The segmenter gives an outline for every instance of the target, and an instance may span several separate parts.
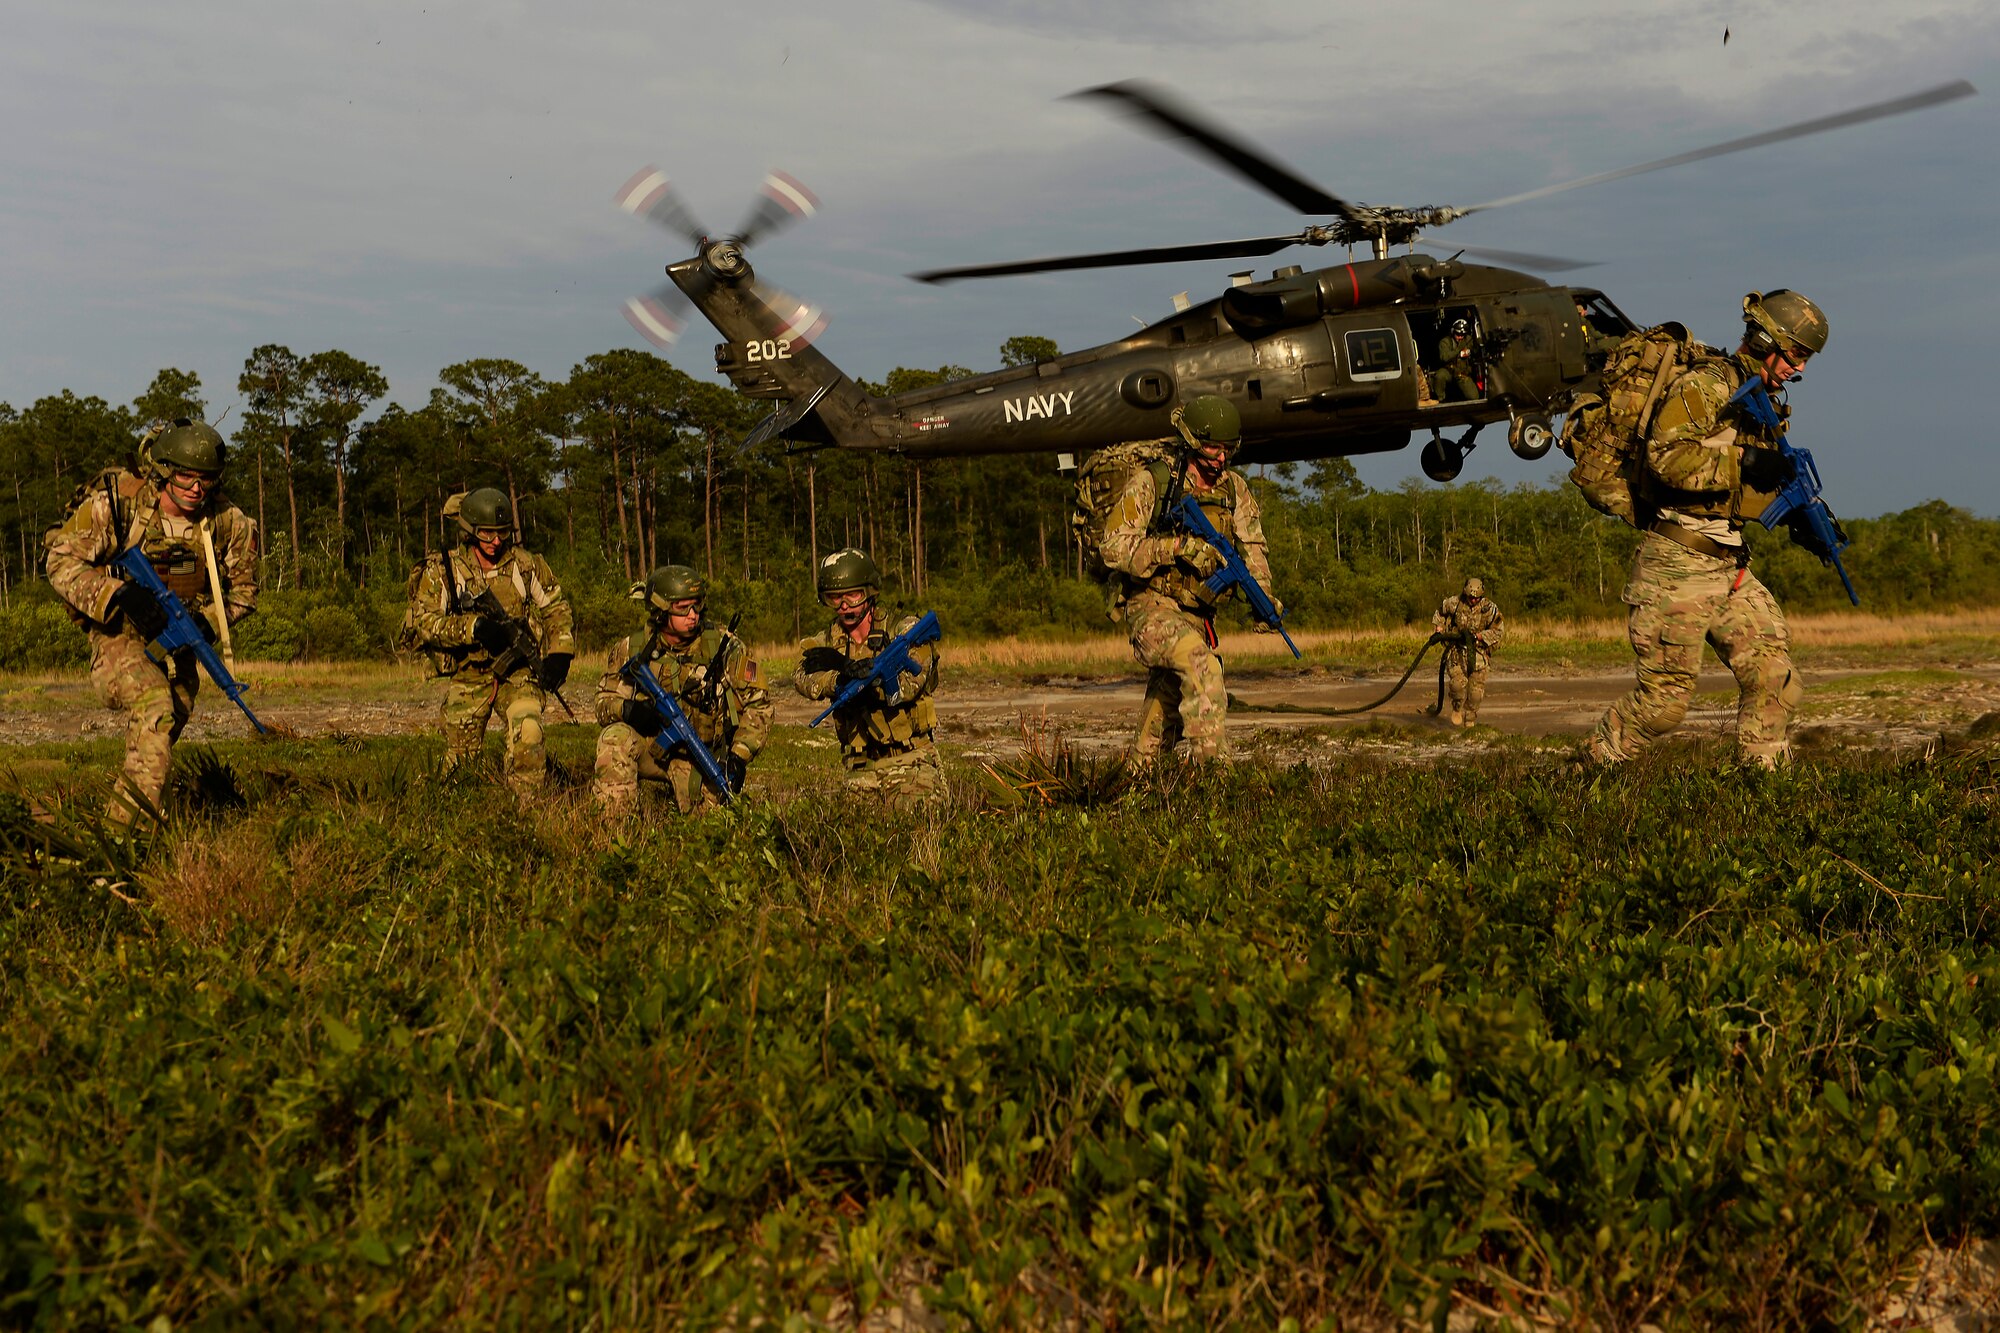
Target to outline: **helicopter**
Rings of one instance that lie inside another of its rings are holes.
[[[1573,189],[1936,105],[1977,91],[1962,81],[1465,208],[1350,205],[1151,85],[1127,80],[1071,94],[1117,104],[1141,124],[1307,214],[1334,218],[1290,234],[978,265],[911,274],[927,284],[1030,273],[1267,255],[1295,246],[1368,245],[1373,257],[1313,270],[1286,264],[1261,281],[1240,272],[1222,295],[1197,303],[1176,297],[1176,313],[1124,338],[1074,353],[890,396],[871,396],[812,345],[827,323],[823,311],[757,279],[746,254],[755,238],[816,211],[818,200],[794,178],[773,172],[750,219],[732,235],[708,235],[661,172],[643,169],[614,196],[622,208],[688,236],[697,253],[665,268],[672,286],[627,303],[627,319],[655,345],[670,346],[690,303],[722,334],[714,364],[740,393],[780,404],[742,442],[743,448],[782,438],[795,449],[879,450],[925,459],[1010,453],[1055,453],[1064,469],[1081,453],[1122,441],[1167,437],[1173,405],[1197,394],[1220,394],[1239,408],[1243,433],[1238,462],[1275,463],[1399,450],[1427,430],[1419,466],[1439,483],[1455,479],[1481,428],[1505,420],[1510,449],[1526,460],[1540,459],[1555,441],[1554,422],[1578,393],[1592,390],[1609,349],[1638,326],[1598,288],[1554,285],[1522,269],[1558,272],[1589,265],[1557,257],[1464,248],[1442,258],[1413,251],[1419,235],[1463,217]]]

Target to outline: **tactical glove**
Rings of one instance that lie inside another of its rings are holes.
[[[624,700],[621,705],[621,720],[641,736],[649,738],[656,737],[663,729],[664,721],[651,704],[640,700]]]
[[[746,780],[749,757],[740,746],[733,746],[723,760],[722,764],[728,789],[733,793],[741,792]]]
[[[551,653],[542,658],[537,683],[542,690],[551,692],[559,690],[566,681],[571,663],[571,655],[566,653]]]
[[[127,623],[149,643],[166,630],[170,622],[167,613],[151,593],[137,583],[125,583],[113,596],[109,607],[114,615],[122,613]]]
[[[836,649],[829,647],[814,647],[805,650],[802,656],[802,670],[810,674],[818,674],[831,671],[844,673],[848,665],[848,658]]]
[[[1202,538],[1190,536],[1182,538],[1176,552],[1177,560],[1192,571],[1198,578],[1205,579],[1217,572],[1222,567],[1223,557],[1215,547]]]
[[[481,614],[475,617],[471,630],[472,641],[488,654],[497,655],[505,651],[512,645],[514,636],[506,622],[485,614]]]

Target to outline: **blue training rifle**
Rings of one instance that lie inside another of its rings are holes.
[[[152,640],[167,655],[190,649],[213,682],[241,710],[260,734],[269,734],[269,728],[259,720],[243,698],[246,687],[234,677],[210,643],[201,623],[166,585],[139,547],[133,546],[116,553],[108,563],[152,597],[166,621],[166,628]],[[150,660],[165,669],[164,659],[153,656],[150,647],[146,651]],[[117,522],[115,502],[112,521]]]
[[[1761,378],[1753,377],[1733,394],[1730,403],[1741,407],[1750,420],[1767,430],[1776,439],[1778,453],[1790,465],[1788,478],[1756,520],[1768,530],[1775,530],[1781,522],[1788,527],[1793,540],[1836,570],[1852,604],[1859,606],[1859,598],[1839,555],[1850,543],[1822,496],[1820,478],[1810,451],[1790,445],[1781,419]]]
[[[1303,656],[1284,628],[1283,617],[1270,597],[1244,563],[1234,547],[1212,524],[1194,496],[1184,495],[1172,511],[1172,517],[1191,534],[1204,540],[1221,555],[1222,566],[1204,582],[1209,591],[1219,596],[1234,588],[1241,590],[1255,619],[1279,633],[1296,659]]]
[[[909,655],[911,650],[937,641],[941,636],[941,626],[935,612],[927,612],[908,630],[891,640],[873,659],[866,673],[849,681],[841,687],[827,707],[810,725],[816,727],[834,712],[846,706],[871,688],[880,692],[885,702],[889,700],[894,685],[901,674],[922,672]]]
[[[619,670],[619,674],[641,692],[662,719],[662,731],[653,740],[663,758],[669,757],[677,746],[681,748],[726,805],[736,794],[724,771],[699,737],[690,719],[674,697],[663,688],[648,661],[651,644],[647,649],[629,659]]]

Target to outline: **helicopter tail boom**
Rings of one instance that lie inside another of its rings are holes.
[[[782,404],[744,440],[745,446],[776,437],[845,448],[878,449],[895,447],[895,427],[878,413],[876,401],[812,344],[826,324],[818,309],[758,283],[739,245],[726,239],[705,244],[701,254],[668,267],[666,273],[726,340],[716,345],[716,366],[740,393]]]

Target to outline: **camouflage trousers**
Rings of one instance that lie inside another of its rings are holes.
[[[595,800],[609,813],[622,814],[637,808],[641,781],[659,784],[671,797],[677,810],[683,814],[703,813],[721,808],[722,801],[691,761],[677,754],[661,764],[659,751],[653,740],[642,736],[621,721],[604,727],[597,742],[592,793]],[[727,762],[719,753],[717,762]]]
[[[1223,758],[1228,751],[1225,730],[1227,699],[1221,661],[1211,645],[1205,623],[1163,595],[1145,591],[1126,600],[1123,610],[1135,659],[1151,670],[1131,753],[1133,760],[1147,761],[1173,751],[1185,735],[1194,760]]]
[[[1711,645],[1738,682],[1737,742],[1744,761],[1774,767],[1789,756],[1786,727],[1803,693],[1803,681],[1790,662],[1787,623],[1772,593],[1745,567],[1691,550],[1650,532],[1643,540],[1623,597],[1630,606],[1628,634],[1637,656],[1637,688],[1613,705],[1600,721],[1588,745],[1593,761],[1612,764],[1633,757],[1682,722],[1696,687],[1704,640]]]
[[[844,770],[846,790],[873,799],[889,810],[913,808],[942,799],[948,793],[939,753],[932,739],[927,735],[917,737],[909,750],[853,764]]]
[[[109,709],[127,713],[122,783],[130,792],[163,810],[171,764],[171,749],[191,715],[199,690],[199,669],[191,649],[171,655],[166,669],[150,660],[136,634],[110,634],[93,629],[88,632],[91,648],[91,681]],[[114,793],[106,809],[112,823],[129,825],[135,816],[132,805]]]
[[[505,727],[504,771],[509,786],[520,795],[540,790],[546,775],[542,720],[543,692],[522,673],[501,681],[482,671],[462,671],[450,681],[441,710],[441,724],[446,743],[446,762],[453,766],[478,759],[483,753],[485,733],[490,719],[497,710]]]
[[[1473,652],[1469,659],[1466,650],[1454,646],[1446,649],[1444,657],[1444,674],[1452,721],[1455,725],[1474,726],[1485,692],[1490,658],[1485,652]]]

